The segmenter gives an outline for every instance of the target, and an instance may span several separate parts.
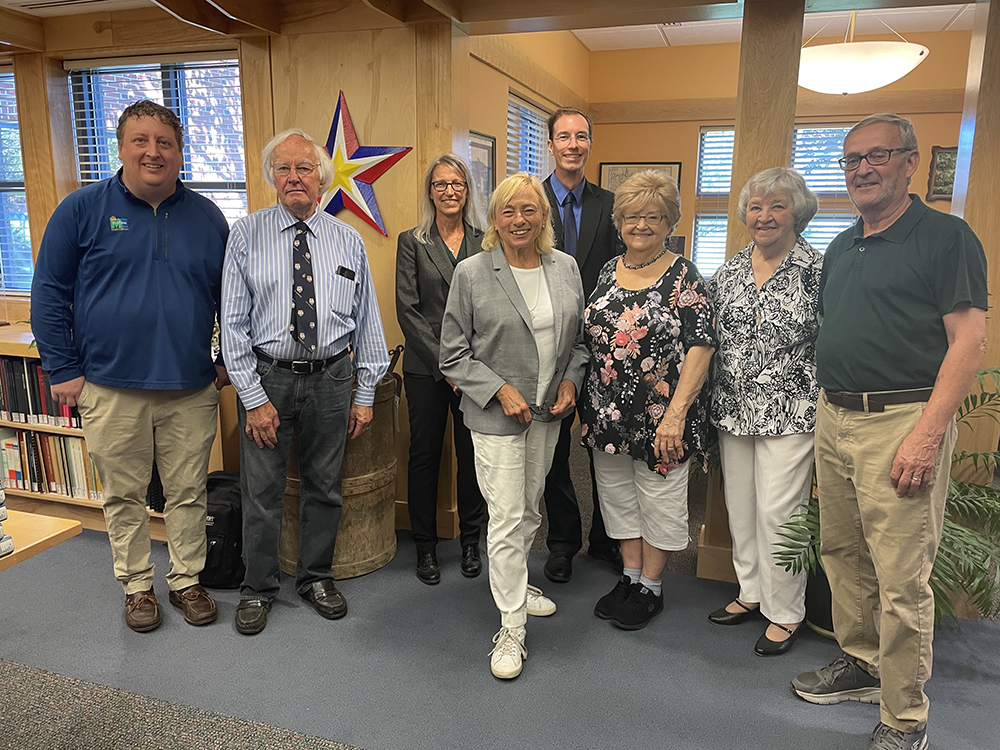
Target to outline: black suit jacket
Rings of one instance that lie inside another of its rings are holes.
[[[614,194],[585,180],[584,185],[581,218],[579,229],[576,260],[580,270],[585,296],[589,299],[596,286],[599,273],[608,260],[625,252],[625,247],[612,221]],[[562,209],[551,186],[554,175],[550,175],[543,183],[551,208],[557,248],[563,251],[563,232]]]
[[[444,378],[438,366],[441,325],[454,271],[450,252],[440,236],[436,224],[432,224],[430,234],[432,242],[428,245],[417,241],[411,229],[398,235],[396,271],[396,313],[405,341],[402,369],[407,373],[432,376],[437,380]],[[481,251],[483,232],[466,224],[464,228],[469,258]]]

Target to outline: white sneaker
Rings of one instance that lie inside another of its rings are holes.
[[[14,551],[14,544],[13,539],[9,536],[0,534],[0,557],[10,554]]]
[[[534,616],[549,616],[555,613],[557,608],[555,603],[543,594],[541,590],[529,584],[527,587],[527,614]]]
[[[492,638],[495,645],[491,652],[491,670],[493,675],[500,679],[513,679],[521,673],[523,659],[527,658],[527,651],[524,645],[525,628],[511,628],[504,627]]]

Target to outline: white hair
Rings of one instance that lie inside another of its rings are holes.
[[[291,137],[297,136],[302,138],[312,145],[314,152],[314,159],[318,166],[320,181],[320,192],[324,192],[333,182],[334,174],[334,167],[331,159],[324,148],[307,133],[300,128],[291,128],[277,134],[267,143],[262,152],[261,158],[263,174],[266,181],[271,187],[275,187],[272,159],[274,150]]]

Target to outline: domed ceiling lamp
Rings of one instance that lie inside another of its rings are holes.
[[[825,27],[811,37],[801,49],[798,85],[818,93],[846,95],[874,90],[901,79],[927,58],[929,51],[926,47],[908,42],[883,21],[879,20],[903,41],[883,41],[853,42],[856,12],[852,10],[848,30],[843,43],[807,46]]]

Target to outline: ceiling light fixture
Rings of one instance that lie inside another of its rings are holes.
[[[853,42],[856,12],[852,10],[847,34],[843,43],[819,45],[813,47],[803,46],[801,52],[798,85],[819,93],[845,95],[875,90],[898,80],[906,75],[927,58],[929,51],[926,47],[908,42],[883,21],[879,20],[903,41]],[[807,41],[806,45],[827,27],[824,27]]]

